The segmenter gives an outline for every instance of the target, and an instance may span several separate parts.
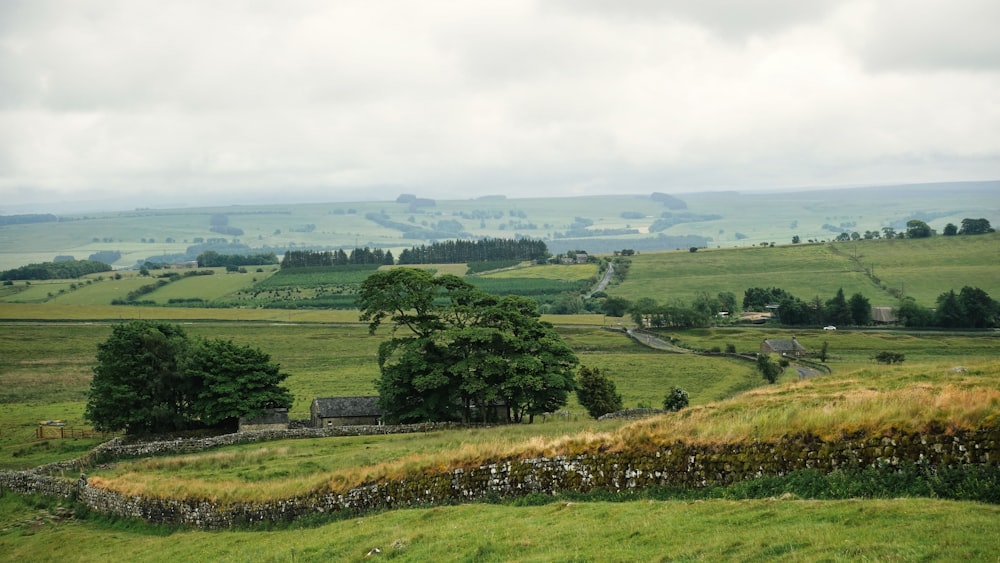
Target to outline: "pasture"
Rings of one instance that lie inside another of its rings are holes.
[[[95,520],[33,520],[40,515],[55,513],[58,506],[39,504],[8,495],[0,499],[0,520],[7,523],[0,533],[0,545],[11,559],[39,561],[105,561],[118,558],[137,562],[170,560],[289,561],[369,561],[382,557],[403,561],[544,561],[587,560],[610,561],[712,560],[768,561],[777,560],[963,560],[990,560],[1000,548],[995,529],[1000,510],[993,505],[926,499],[811,501],[791,497],[753,500],[594,502],[560,499],[538,506],[473,504],[393,511],[350,518],[328,524],[267,531],[242,530],[223,533],[138,526]]]
[[[216,237],[248,245],[255,251],[274,251],[280,255],[285,249],[378,247],[399,254],[403,249],[427,243],[427,239],[408,238],[399,230],[385,227],[365,217],[374,212],[397,224],[433,229],[439,221],[459,222],[466,238],[497,237],[528,237],[546,241],[553,253],[576,249],[608,254],[612,249],[635,248],[645,251],[664,251],[679,248],[672,237],[699,236],[709,248],[749,247],[764,243],[789,244],[795,235],[803,240],[831,241],[841,232],[876,230],[886,227],[904,230],[907,219],[922,218],[940,233],[948,222],[959,224],[963,218],[985,217],[994,224],[1000,223],[996,181],[938,186],[929,185],[897,186],[848,190],[769,193],[673,193],[683,201],[684,208],[672,210],[646,193],[565,198],[438,200],[433,207],[416,207],[393,201],[357,202],[324,202],[96,212],[63,215],[58,222],[0,226],[0,270],[50,260],[61,254],[83,259],[98,251],[120,251],[123,257],[114,264],[115,269],[130,268],[147,259],[183,252],[197,241]],[[225,216],[226,226],[243,231],[241,235],[224,235],[211,231],[213,216]],[[675,224],[658,233],[649,230],[666,212]],[[628,228],[636,233],[618,236],[601,233]]]
[[[607,294],[633,300],[648,297],[662,303],[671,299],[679,299],[689,303],[702,293],[732,292],[740,300],[749,287],[778,287],[805,301],[819,295],[822,301],[830,300],[841,287],[847,296],[858,293],[867,297],[873,306],[894,306],[898,301],[897,290],[926,307],[932,307],[940,294],[953,289],[957,292],[965,285],[977,286],[996,298],[1000,292],[1000,233],[981,236],[902,240],[879,240],[714,250],[643,253],[632,257],[632,265],[625,281],[608,289]],[[869,275],[873,267],[877,282]]]

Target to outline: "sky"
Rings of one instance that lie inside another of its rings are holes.
[[[227,203],[392,200],[402,192],[443,200],[496,194],[524,197],[800,188],[1000,179],[1000,3],[993,0],[744,0],[427,0],[415,1],[369,0],[0,0],[0,212],[41,205],[111,201],[155,205],[190,205]]]

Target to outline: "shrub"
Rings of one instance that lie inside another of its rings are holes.
[[[674,386],[667,395],[664,400],[663,405],[664,409],[668,411],[678,411],[688,406],[689,404],[689,397],[687,392],[680,387]]]

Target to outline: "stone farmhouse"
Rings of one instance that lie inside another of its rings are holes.
[[[340,397],[314,398],[310,408],[310,415],[312,426],[317,427],[367,425],[377,425],[381,423],[382,412],[377,403],[379,396],[355,396],[353,397]]]
[[[797,358],[804,356],[808,353],[807,349],[803,346],[793,337],[792,339],[765,339],[760,346],[760,354],[767,354],[776,353],[782,356],[788,356]]]

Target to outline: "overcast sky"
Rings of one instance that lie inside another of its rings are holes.
[[[525,196],[767,189],[1000,178],[1000,3],[995,0],[895,0],[873,1],[789,0],[450,0],[242,0],[0,0],[0,211],[22,203],[92,200],[147,194],[150,203],[388,200],[403,192],[444,199],[491,194]]]

